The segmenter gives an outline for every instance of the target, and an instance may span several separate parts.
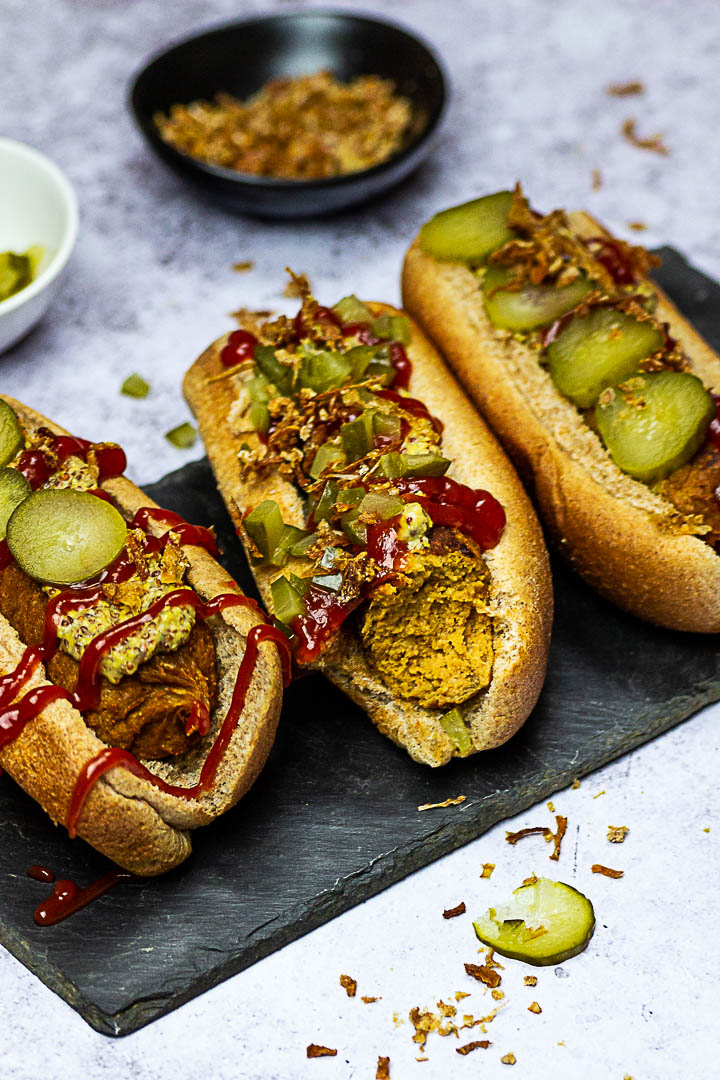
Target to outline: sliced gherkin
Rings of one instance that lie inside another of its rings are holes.
[[[512,271],[505,267],[490,266],[484,274],[482,288],[484,305],[489,319],[496,327],[518,332],[528,331],[550,324],[573,309],[593,287],[590,281],[584,276],[565,286],[549,285],[528,285],[517,291],[501,288],[512,276]]]
[[[23,435],[17,417],[13,409],[4,401],[0,399],[0,466],[5,465],[14,458],[23,445]]]
[[[539,878],[514,890],[511,900],[497,909],[493,908],[473,924],[477,937],[484,944],[505,956],[537,966],[558,964],[584,950],[593,934],[595,919],[592,903],[580,892],[567,884],[544,878]]]
[[[424,251],[438,258],[480,264],[484,262],[489,254],[518,235],[508,227],[508,216],[513,197],[511,191],[501,191],[448,209],[437,214],[421,228],[419,236],[420,245]]]
[[[715,412],[714,400],[699,378],[689,373],[670,371],[638,373],[618,386],[606,389],[601,395],[595,410],[598,429],[612,459],[619,468],[634,478],[647,483],[657,482],[688,462],[702,445]]]
[[[15,509],[30,493],[30,486],[24,475],[16,469],[3,466],[0,470],[0,540],[5,538],[7,522]]]
[[[644,358],[662,348],[664,341],[662,333],[652,322],[639,320],[615,308],[598,307],[582,317],[574,317],[549,346],[547,352],[551,377],[561,393],[581,408],[588,408],[594,405],[603,389],[618,383],[636,371]]]

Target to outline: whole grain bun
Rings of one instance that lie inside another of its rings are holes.
[[[582,576],[604,596],[636,616],[669,628],[700,632],[720,632],[720,559],[706,542],[683,531],[683,522],[671,504],[645,485],[632,479],[613,463],[598,436],[586,425],[577,409],[558,390],[532,350],[492,326],[485,313],[477,278],[462,264],[437,260],[423,251],[416,239],[405,256],[402,280],[404,303],[433,339],[506,448],[535,497],[542,519],[557,545]],[[711,389],[720,389],[720,359],[655,285],[658,298],[657,317],[665,322],[691,359],[691,369]],[[572,229],[583,238],[608,234],[586,213],[569,214]]]
[[[489,490],[503,505],[508,521],[498,546],[483,554],[491,574],[494,656],[491,684],[459,707],[471,735],[473,752],[496,746],[510,738],[531,712],[544,681],[552,617],[552,593],[547,554],[538,520],[510,462],[424,334],[413,323],[408,354],[413,365],[408,393],[419,398],[444,424],[443,453],[454,461],[447,475],[463,484]],[[195,414],[220,489],[237,528],[244,513],[266,498],[277,501],[285,522],[304,527],[302,505],[295,486],[278,475],[241,479],[237,451],[255,436],[234,434],[227,419],[237,397],[236,379],[220,363],[220,353],[227,339],[222,337],[202,354],[184,377],[184,394]],[[426,708],[394,696],[369,666],[358,634],[346,623],[331,646],[313,664],[367,712],[381,732],[406,749],[415,760],[433,766],[446,764],[458,750],[438,721],[444,710]],[[254,570],[263,600],[270,602],[270,582],[280,573],[276,568],[260,567]],[[367,304],[375,314],[401,314],[385,304]]]
[[[183,861],[191,852],[190,830],[211,821],[236,803],[257,778],[274,740],[282,698],[282,674],[276,645],[262,641],[241,719],[221,760],[212,788],[193,801],[167,794],[121,767],[107,771],[91,789],[78,823],[77,834],[128,871],[147,876],[163,873]],[[47,812],[55,823],[64,823],[77,776],[84,765],[106,747],[67,700],[60,700],[45,708],[0,754],[0,764]],[[249,631],[262,620],[251,608],[231,608],[207,620],[215,641],[218,677],[218,703],[212,714],[210,731],[193,750],[175,760],[142,762],[149,770],[173,785],[192,786],[196,781],[228,707]],[[190,564],[186,579],[204,601],[221,593],[242,592],[224,569],[201,547],[183,545]],[[131,518],[138,508],[157,506],[124,476],[102,483],[126,518]],[[26,647],[8,621],[0,615],[0,673],[12,672]],[[68,434],[58,425],[9,397],[1,395],[28,427],[44,426],[57,434]],[[41,665],[28,684],[28,688],[49,683]],[[149,529],[161,535],[168,526]]]

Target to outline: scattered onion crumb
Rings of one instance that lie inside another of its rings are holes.
[[[491,994],[492,998],[496,1000],[500,1000],[504,998],[504,991],[497,989],[492,989]]]
[[[644,222],[640,221],[631,221],[626,224],[628,228],[633,231],[646,231],[648,227]]]
[[[376,1075],[376,1080],[389,1080],[390,1076],[390,1057],[379,1056],[378,1061]]]
[[[628,832],[630,831],[628,827],[622,826],[612,826],[608,826],[607,839],[612,843],[623,843]]]
[[[624,871],[612,869],[600,864],[593,864],[591,867],[591,873],[601,874],[607,877],[614,878],[622,878],[624,875]]]
[[[572,790],[576,790],[580,788],[581,784],[581,783],[580,779],[576,777],[573,780],[571,787]]]
[[[337,1049],[333,1049],[317,1044],[312,1043],[307,1046],[307,1058],[315,1058],[328,1056],[337,1056]]]
[[[539,879],[533,871],[533,874],[523,880],[522,884],[523,886],[528,885],[533,885],[537,883]]]
[[[602,790],[596,793],[593,797],[593,799],[596,799],[606,793],[606,789],[602,789]]]
[[[512,1065],[516,1064],[516,1057],[511,1051],[500,1059],[503,1064]]]
[[[603,184],[603,177],[600,169],[594,168],[591,174],[591,182],[592,190],[596,191],[600,190]],[[579,781],[574,779],[572,786],[573,788],[579,786]]]
[[[466,912],[466,906],[464,902],[460,902],[457,906],[443,911],[443,918],[447,920],[458,916]]]
[[[486,1049],[493,1044],[488,1040],[477,1040],[456,1048],[456,1052],[461,1055],[466,1055],[479,1048]]]
[[[292,275],[285,287],[283,291],[283,296],[293,299],[296,298],[303,298],[306,293],[307,289],[311,289],[307,275],[303,274]]]
[[[536,976],[524,976],[524,985],[533,987],[537,985],[538,980]]]
[[[529,1005],[527,1010],[535,1014],[541,1014],[542,1010],[540,1006],[537,1001],[533,1001],[530,1006]]]
[[[470,996],[472,996],[468,992],[456,991],[454,997],[455,995],[455,1000],[459,1002],[461,1000]]]
[[[492,988],[499,986],[501,978],[497,971],[485,965],[479,965],[468,963],[464,964],[466,974]]]
[[[339,980],[341,986],[345,989],[347,996],[351,998],[356,995],[357,987],[357,981],[348,975],[344,974],[341,974]]]
[[[381,997],[371,996],[362,996],[361,999],[364,1003],[372,1003],[376,1002],[381,999]],[[400,1020],[399,1022],[405,1022]]]
[[[645,86],[641,81],[635,80],[622,83],[615,83],[611,84],[606,87],[606,92],[609,96],[622,97],[637,95],[642,95],[645,91]]]
[[[635,147],[657,153],[664,156],[668,156],[670,152],[668,148],[664,143],[660,132],[647,137],[639,137],[636,131],[636,120],[633,118],[628,118],[623,123],[621,129],[622,136]]]
[[[480,877],[483,879],[489,879],[494,871],[496,864],[490,863],[484,863],[482,869]]]
[[[426,804],[417,807],[417,810],[420,812],[436,808],[444,808],[460,804],[466,800],[467,796],[465,795],[459,795],[458,797],[450,798],[442,802]]]
[[[232,264],[232,268],[234,271],[242,273],[247,272],[253,269],[255,265],[253,261],[249,260],[240,261]]]

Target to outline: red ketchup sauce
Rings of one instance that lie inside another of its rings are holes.
[[[394,481],[402,496],[413,501],[419,501],[435,524],[454,527],[476,541],[482,550],[493,548],[499,541],[506,522],[506,516],[502,505],[487,491],[473,489],[446,477],[427,477],[423,478],[402,478]]]
[[[295,653],[296,661],[301,664],[307,663],[316,658],[325,643],[339,628],[347,617],[361,602],[361,598],[343,603],[333,591],[311,584],[305,596],[306,613],[295,617],[291,624],[298,640]]]
[[[129,528],[137,528],[147,533],[152,520],[168,526],[169,530],[177,534],[182,544],[188,544],[202,547],[210,554],[216,557],[219,553],[213,533],[205,527],[191,525],[180,516],[173,512],[160,508],[149,507],[139,509],[129,523]]]
[[[55,872],[45,867],[37,865],[32,865],[27,871],[27,876],[35,880],[47,883],[53,883],[56,878]]]
[[[389,389],[383,389],[375,392],[376,396],[392,401],[398,405],[407,412],[416,417],[428,420],[432,425],[433,429],[439,434],[443,434],[444,426],[440,420],[431,414],[423,402],[411,397],[399,394],[393,390]]]
[[[78,457],[85,462],[91,449],[99,471],[98,479],[100,483],[104,481],[121,475],[125,470],[127,463],[125,454],[121,447],[113,444],[94,444],[89,441],[71,436],[57,435],[51,439],[51,448],[62,463],[70,456]],[[17,467],[27,480],[32,490],[39,488],[48,480],[54,469],[53,462],[40,450],[26,450],[20,454]]]
[[[44,926],[54,925],[68,917],[97,899],[109,890],[122,882],[137,880],[133,874],[119,869],[106,874],[85,888],[80,888],[75,882],[65,879],[60,880],[55,883],[51,896],[40,904],[34,912],[34,920],[37,925]],[[38,880],[54,881],[55,875],[50,878],[42,878]]]
[[[594,237],[585,242],[590,249],[594,258],[607,270],[616,284],[625,286],[634,284],[636,280],[632,265],[620,246],[609,239],[602,237]]]
[[[236,366],[244,361],[254,359],[256,348],[258,344],[257,338],[248,331],[240,329],[231,333],[226,344],[221,351],[220,360],[223,366],[230,367]]]

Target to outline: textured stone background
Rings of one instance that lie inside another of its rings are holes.
[[[675,245],[703,270],[720,277],[718,90],[719,17],[704,0],[509,1],[491,4],[479,0],[337,3],[334,7],[399,16],[436,45],[455,87],[447,122],[434,156],[416,177],[375,206],[316,223],[270,224],[232,217],[199,202],[147,152],[124,107],[128,78],[150,51],[199,27],[250,12],[291,9],[281,1],[237,5],[224,0],[38,0],[31,5],[5,0],[0,10],[2,132],[50,153],[77,186],[82,231],[62,295],[41,328],[1,361],[1,385],[81,434],[124,442],[135,479],[148,482],[201,453],[171,448],[161,433],[188,416],[178,388],[185,368],[210,340],[230,327],[229,312],[240,306],[281,306],[285,264],[308,273],[320,296],[331,300],[346,291],[397,301],[399,263],[409,237],[434,209],[522,179],[536,206],[586,207],[628,239],[628,221],[645,221],[644,243]],[[512,1049],[518,1077],[651,1079],[716,1076],[717,941],[717,707],[554,799],[571,822],[560,865],[548,867],[543,841],[506,846],[502,826],[136,1035],[117,1043],[97,1035],[8,955],[0,954],[3,1076],[60,1078],[73,1068],[85,1076],[155,1080],[213,1074],[219,1080],[373,1077],[379,1053],[391,1057],[391,1078],[506,1074],[499,1057]],[[597,907],[598,931],[588,951],[558,970],[540,970],[537,990],[522,987],[523,968],[508,961],[503,981],[507,1006],[488,1029],[491,1048],[460,1059],[453,1040],[430,1036],[427,1063],[417,1063],[407,1012],[470,989],[467,1011],[482,1016],[496,1004],[463,974],[463,962],[477,959],[469,915],[445,923],[441,910],[465,899],[470,914],[483,910],[531,873],[550,870],[588,892]],[[628,116],[636,116],[641,135],[662,131],[672,154],[664,158],[629,146],[618,132]],[[148,377],[154,392],[142,403],[119,396],[121,380],[134,369]],[[648,86],[642,98],[610,99],[605,85],[638,77]],[[358,978],[359,994],[382,995],[375,1005],[348,999],[337,983],[341,971]],[[311,1041],[338,1047],[338,1058],[307,1062],[304,1048]],[[626,869],[625,879],[613,881],[588,873],[595,860]],[[607,824],[631,827],[624,847],[606,843]],[[508,827],[548,823],[551,816],[543,805]],[[478,879],[484,861],[498,863],[491,882]],[[255,271],[239,276],[230,265],[248,258]],[[603,187],[591,190],[591,169],[602,169]],[[525,1011],[533,996],[544,1009],[539,1017]]]

